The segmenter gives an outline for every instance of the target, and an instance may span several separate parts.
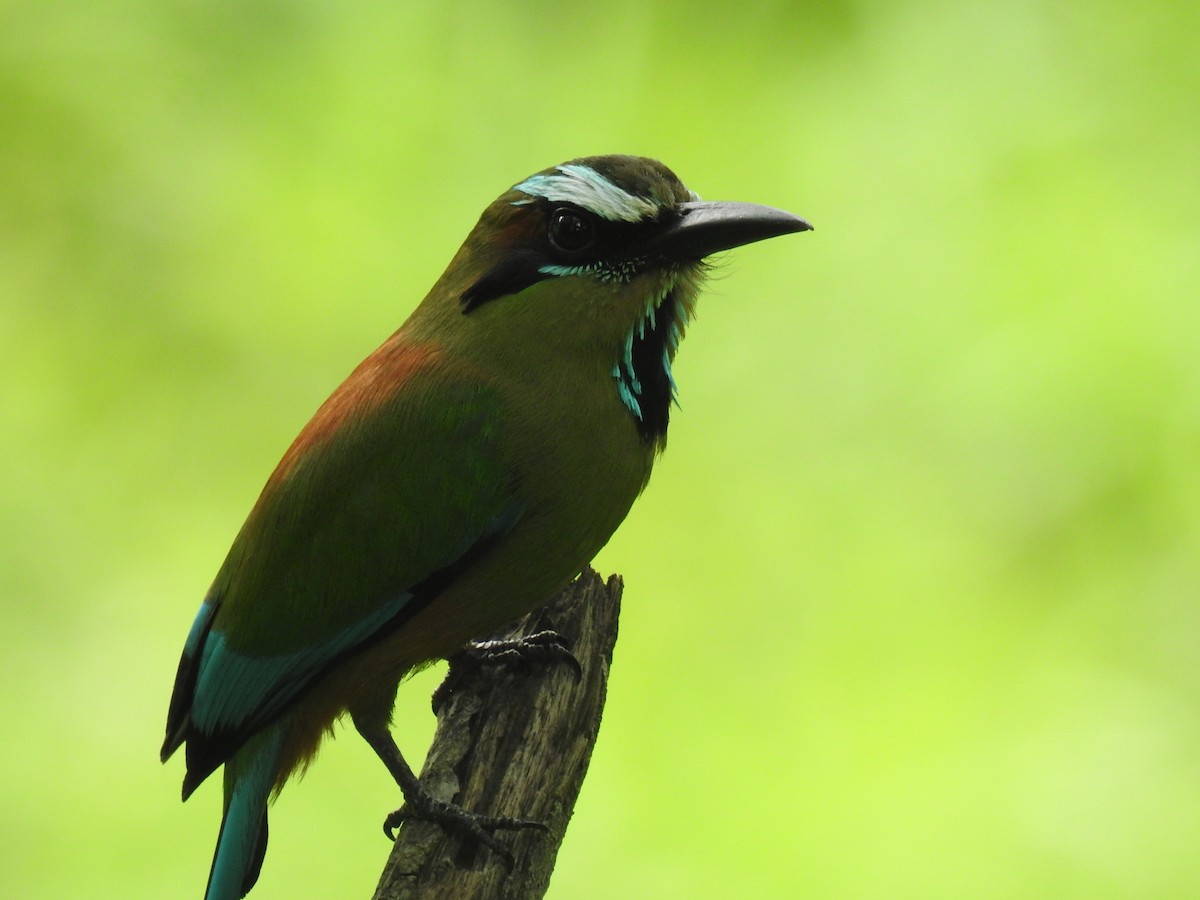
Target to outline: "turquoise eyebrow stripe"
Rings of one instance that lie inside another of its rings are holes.
[[[514,186],[515,190],[553,202],[568,202],[584,208],[602,218],[612,221],[637,222],[658,214],[659,206],[655,201],[635,196],[617,186],[590,167],[580,164],[565,164],[556,167],[555,173],[535,175]],[[515,206],[529,201],[514,201]]]

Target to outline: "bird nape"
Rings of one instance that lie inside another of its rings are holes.
[[[792,214],[756,204],[700,201],[664,164],[630,155],[574,159],[522,180],[488,207],[439,280],[401,328],[361,363],[316,412],[272,473],[218,572],[186,639],[169,708],[162,760],[186,744],[185,800],[217,767],[225,766],[223,815],[205,900],[241,898],[256,882],[266,849],[268,800],[313,757],[335,720],[347,713],[402,789],[407,813],[468,832],[501,851],[490,831],[531,823],[490,818],[431,800],[404,761],[388,726],[399,680],[418,665],[440,658],[540,606],[574,578],[611,536],[648,480],[657,453],[664,447],[676,388],[671,365],[691,317],[710,253],[811,227]]]

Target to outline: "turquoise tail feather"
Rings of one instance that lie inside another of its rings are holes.
[[[241,900],[257,881],[267,846],[267,806],[276,778],[284,728],[277,723],[246,744],[225,766],[224,781],[225,800],[222,821],[204,900]]]

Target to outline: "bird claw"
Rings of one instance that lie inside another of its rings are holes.
[[[445,679],[432,696],[433,712],[437,713],[467,675],[485,666],[507,665],[527,668],[533,665],[548,665],[562,662],[572,668],[577,682],[582,679],[583,671],[581,664],[571,651],[570,641],[554,630],[542,630],[516,639],[477,641],[470,642],[458,653],[450,659],[450,668]]]
[[[540,822],[515,818],[486,816],[468,811],[452,804],[437,800],[422,790],[421,794],[407,799],[406,805],[392,812],[385,818],[383,829],[386,836],[394,842],[396,838],[396,831],[403,822],[416,819],[430,822],[439,826],[448,833],[464,835],[487,847],[503,861],[508,872],[512,872],[515,862],[512,852],[490,832],[498,830],[511,830],[532,829],[548,832],[547,826]]]
[[[480,665],[510,664],[515,665],[546,664],[561,662],[570,666],[579,679],[583,675],[582,666],[572,653],[570,643],[564,636],[552,630],[543,630],[512,640],[494,640],[469,643],[464,652]]]

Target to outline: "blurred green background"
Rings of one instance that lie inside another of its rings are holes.
[[[321,400],[418,303],[487,203],[526,174],[576,155],[625,151],[662,158],[704,197],[768,202],[810,217],[818,230],[729,253],[676,365],[683,401],[653,484],[596,565],[626,576],[626,600],[604,729],[551,889],[551,897],[1180,897],[1200,895],[1200,362],[1200,6],[1175,2],[941,0],[696,3],[183,2],[41,0],[0,6],[0,454],[0,670],[6,706],[0,753],[0,868],[9,897],[200,897],[220,816],[217,778],[180,806],[181,760],[156,761],[174,668],[192,614],[267,473]],[[274,808],[269,855],[254,898],[369,897],[388,850],[379,822],[400,796],[363,742],[344,735]],[[398,740],[418,760],[432,733],[430,672],[402,690]]]

